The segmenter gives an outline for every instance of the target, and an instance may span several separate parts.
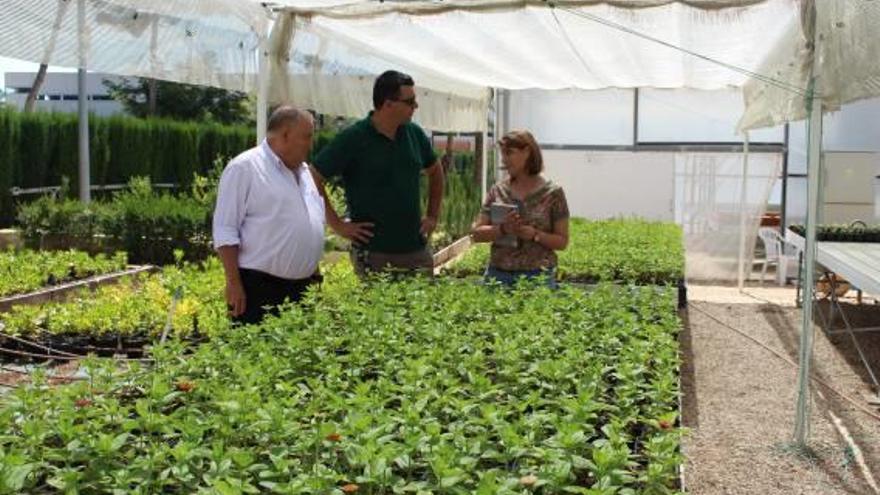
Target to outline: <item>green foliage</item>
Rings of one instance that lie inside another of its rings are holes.
[[[122,116],[104,117],[90,116],[90,146],[91,182],[96,185],[121,184],[136,176],[145,176],[158,183],[174,183],[188,188],[194,173],[204,173],[210,169],[218,156],[232,157],[254,145],[256,139],[254,129],[207,123],[187,123],[161,119],[140,119]],[[0,108],[0,224],[10,224],[15,208],[8,189],[15,186],[25,188],[56,186],[67,176],[73,184],[78,184],[77,120],[74,114],[38,112],[27,114]],[[75,195],[77,190],[68,190],[68,194]]]
[[[40,245],[44,235],[59,235],[68,236],[79,239],[90,239],[101,231],[100,220],[106,210],[105,205],[99,202],[86,204],[74,199],[68,199],[65,193],[67,186],[67,181],[63,180],[61,191],[57,196],[44,195],[29,203],[22,204],[19,208],[17,220],[25,239],[36,245]]]
[[[14,306],[3,318],[6,333],[51,342],[53,336],[100,337],[106,335],[128,339],[135,337],[151,340],[160,335],[165,327],[173,293],[179,289],[183,297],[176,303],[172,324],[173,335],[189,337],[197,330],[201,334],[210,336],[228,327],[224,304],[221,296],[224,285],[222,270],[216,258],[211,258],[203,265],[166,266],[160,274],[131,278],[113,285],[100,286],[96,291],[84,290],[69,301],[29,305]]]
[[[456,153],[454,157],[453,164],[446,173],[444,194],[438,226],[432,237],[432,243],[435,249],[443,247],[468,234],[481,206],[480,184],[474,181],[474,154]],[[427,182],[423,179],[422,188],[423,209],[427,207]]]
[[[127,265],[126,253],[119,252],[111,257],[100,254],[94,257],[84,252],[71,250],[50,252],[25,250],[15,251],[11,249],[5,252],[0,252],[0,297],[34,291],[40,288],[116,271],[123,270]]]
[[[130,114],[139,117],[161,117],[184,121],[205,121],[226,124],[248,124],[252,119],[246,93],[211,87],[201,86],[158,80],[152,81],[156,90],[156,104],[155,113],[151,115],[149,103],[150,80],[146,78],[126,78],[123,82],[103,81],[112,97],[121,103]]]
[[[557,272],[560,280],[583,282],[608,281],[619,281],[643,283],[675,283],[684,276],[684,245],[680,227],[671,223],[654,222],[637,219],[619,219],[596,221],[572,218],[570,222],[569,244],[566,250],[559,252]],[[476,244],[459,260],[448,269],[455,277],[482,274],[488,265],[490,244]]]
[[[46,238],[61,237],[63,242],[106,250],[125,250],[133,263],[165,264],[174,262],[174,250],[183,250],[188,260],[199,260],[211,255],[210,236],[210,220],[213,209],[222,160],[218,160],[207,176],[194,175],[190,192],[177,195],[155,191],[147,177],[136,177],[130,180],[128,188],[114,193],[109,200],[98,200],[87,205],[77,200],[44,196],[34,202],[20,206],[18,218],[24,236],[32,245],[41,245]]]
[[[213,204],[205,204],[209,196],[198,199],[188,194],[176,196],[166,193],[155,193],[148,178],[136,178],[130,181],[128,189],[115,193],[105,209],[107,213],[101,220],[101,230],[115,246],[121,246],[135,262],[165,264],[174,262],[174,250],[182,250],[190,260],[203,259],[211,254],[209,225]]]
[[[344,484],[359,484],[359,493],[523,494],[528,493],[674,493],[680,431],[676,428],[678,348],[674,290],[603,285],[588,293],[571,287],[557,291],[523,286],[510,292],[452,279],[359,282],[349,271],[332,270],[320,291],[311,292],[303,305],[290,307],[264,324],[221,332],[186,356],[183,344],[174,340],[154,348],[152,367],[88,361],[89,381],[52,389],[40,378],[0,399],[0,490],[9,493],[73,492],[82,493],[340,493]]]

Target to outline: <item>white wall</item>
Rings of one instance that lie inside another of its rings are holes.
[[[534,90],[512,91],[510,101],[510,129],[530,129],[541,144],[572,145],[631,145],[634,141],[633,113],[635,104],[634,91],[630,89],[611,89],[598,91],[570,90],[554,91]],[[639,119],[638,142],[662,143],[667,142],[684,143],[707,142],[739,143],[744,139],[735,132],[737,123],[744,109],[741,93],[737,89],[710,91],[686,90],[639,89]],[[783,127],[751,132],[751,142],[772,142],[781,143],[784,139]]]
[[[735,89],[711,91],[680,89],[647,89],[640,90],[639,115],[639,142],[706,142],[735,143],[742,142],[745,137],[736,133],[737,123],[744,110],[744,105],[741,92]],[[779,127],[750,132],[750,141],[754,143],[780,143],[784,141],[784,127]]]
[[[867,223],[873,223],[877,220],[875,216],[874,179],[880,171],[880,153],[862,152],[825,152],[824,159],[823,192],[822,196],[823,206],[821,222],[834,224],[849,223],[855,220],[860,220]]]
[[[857,152],[880,153],[880,97],[845,105],[838,111],[825,115],[823,123],[823,148],[826,153],[845,152]],[[789,174],[807,174],[807,127],[804,121],[790,124],[789,159]],[[789,177],[788,182],[786,213],[790,224],[803,222],[806,215],[806,197],[807,179],[803,177]],[[874,193],[875,218],[880,220],[880,181],[876,177],[880,172],[878,167],[872,180],[872,186]],[[777,185],[775,196],[779,198],[781,186]]]
[[[565,192],[570,211],[573,216],[598,219],[625,216],[636,216],[656,220],[673,221],[675,200],[674,187],[674,153],[599,152],[595,151],[555,150],[544,150],[545,176],[562,186]]]
[[[581,145],[628,145],[632,143],[634,97],[632,90],[617,90],[595,91],[573,90],[547,91],[543,90],[526,90],[510,92],[509,129],[529,129],[541,144]]]
[[[662,220],[675,220],[675,169],[676,152],[614,151],[605,152],[550,149],[545,151],[547,175],[561,182],[565,187],[572,214],[593,218],[635,215]],[[631,146],[634,142],[633,114],[635,105],[634,90],[615,89],[599,91],[568,90],[564,91],[527,90],[510,92],[510,129],[529,129],[542,145],[585,146],[595,145],[614,146]],[[736,125],[744,108],[740,92],[734,89],[714,91],[641,89],[639,93],[639,120],[638,139],[640,143],[740,143],[743,138],[735,133]],[[750,142],[784,142],[784,129],[780,127],[751,133]],[[730,154],[736,161],[741,161],[740,154]]]

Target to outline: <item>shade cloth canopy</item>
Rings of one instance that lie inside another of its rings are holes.
[[[150,77],[256,93],[261,54],[267,54],[270,103],[288,99],[322,112],[355,117],[369,110],[372,79],[383,70],[393,68],[412,74],[420,91],[419,121],[432,130],[484,130],[491,88],[591,89],[648,87],[713,89],[743,85],[767,54],[763,52],[778,44],[798,20],[797,0],[630,0],[626,1],[454,0],[441,1],[287,0],[271,3],[271,9],[254,0],[5,0],[0,11],[0,55],[36,62],[75,67],[121,75]]]

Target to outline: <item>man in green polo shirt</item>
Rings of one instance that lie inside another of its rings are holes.
[[[341,132],[317,157],[312,171],[319,189],[325,198],[327,222],[335,232],[352,241],[352,260],[358,274],[389,269],[430,271],[433,265],[432,256],[427,240],[436,226],[443,193],[443,170],[424,131],[411,120],[417,105],[413,78],[396,71],[386,71],[376,79],[373,91],[373,110],[366,117]],[[349,220],[341,219],[328,200],[322,182],[333,177],[340,177],[347,201]],[[420,176],[424,172],[428,178],[429,196],[427,214],[422,218],[420,204]]]

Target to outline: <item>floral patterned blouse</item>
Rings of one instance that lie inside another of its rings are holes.
[[[562,188],[546,179],[544,183],[525,197],[521,203],[524,207],[519,211],[524,222],[543,232],[552,233],[555,222],[569,217],[568,205]],[[491,247],[490,266],[507,271],[525,271],[556,267],[557,257],[555,252],[531,240],[518,239],[518,247],[499,246],[493,243]],[[509,179],[494,185],[489,191],[480,213],[488,217],[490,213],[490,206],[494,203],[516,204],[521,202],[513,197]]]

